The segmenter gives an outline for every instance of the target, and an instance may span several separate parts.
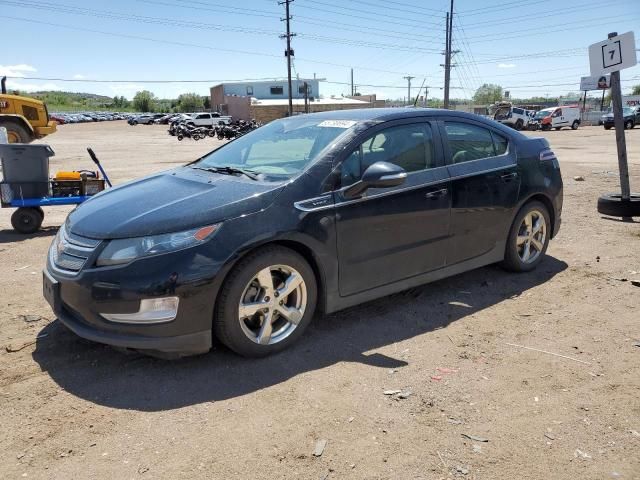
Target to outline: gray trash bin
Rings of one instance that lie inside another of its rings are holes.
[[[48,196],[49,190],[49,158],[56,155],[49,145],[17,144],[0,144],[0,156],[3,174],[3,182],[10,185],[14,197],[29,198],[36,198]]]

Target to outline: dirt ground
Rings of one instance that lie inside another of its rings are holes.
[[[562,228],[537,272],[518,275],[487,267],[317,319],[296,347],[270,358],[247,361],[218,346],[207,355],[170,362],[124,353],[77,338],[56,321],[41,294],[41,274],[48,246],[69,208],[46,209],[45,229],[35,237],[16,234],[10,229],[10,209],[0,212],[0,477],[52,479],[202,479],[581,479],[640,479],[640,288],[631,281],[640,279],[640,222],[624,223],[598,215],[595,206],[599,193],[619,190],[614,133],[595,126],[540,134],[549,139],[560,160],[565,182],[565,203]],[[123,122],[61,126],[47,141],[56,151],[51,170],[92,168],[84,148],[91,145],[116,183],[187,162],[217,145],[217,139],[179,142],[159,126],[130,127]],[[627,132],[633,186],[640,191],[640,128]],[[327,440],[322,456],[313,456],[318,442]],[[411,395],[384,395],[386,390],[400,390]]]

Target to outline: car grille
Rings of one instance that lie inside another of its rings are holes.
[[[60,229],[50,249],[50,258],[52,265],[61,270],[69,272],[78,272],[84,267],[101,241],[79,236],[68,232],[64,224]]]

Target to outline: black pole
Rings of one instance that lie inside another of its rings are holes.
[[[448,110],[449,104],[449,93],[450,71],[450,44],[449,40],[451,33],[449,27],[449,17],[450,15],[448,11],[446,15],[446,19],[445,58],[445,62],[444,66],[445,70],[444,89],[444,100],[443,107]]]
[[[291,19],[289,7],[291,2],[295,0],[284,0],[283,2],[279,2],[280,5],[284,4],[285,8],[286,18],[281,20],[286,21],[286,34],[280,36],[286,38],[287,46],[285,54],[287,58],[288,78],[288,115],[291,116],[293,115],[292,99],[292,87],[291,64],[291,57],[293,56],[293,52],[291,48],[291,38],[296,34],[291,34],[290,27],[290,21]]]
[[[611,89],[612,103],[614,118],[618,159],[621,190],[621,199],[626,202],[630,202],[630,187],[624,126],[620,77],[620,71],[615,71],[611,73]],[[608,35],[608,39],[617,36],[617,32],[613,32]],[[627,221],[633,220],[628,217],[621,217]]]
[[[305,81],[303,85],[304,91],[305,112],[305,113],[309,113],[308,91],[308,83]]]
[[[604,109],[604,105],[605,93],[606,89],[603,89],[602,93],[601,104],[601,111],[605,110]]]

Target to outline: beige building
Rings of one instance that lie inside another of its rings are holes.
[[[249,120],[254,119],[262,123],[266,123],[276,119],[286,117],[288,113],[288,99],[278,99],[260,100],[246,96],[219,96],[219,92],[215,87],[211,89],[212,97],[211,103],[223,114],[232,116],[234,120]],[[310,113],[326,111],[363,108],[372,108],[375,104],[371,102],[353,98],[339,97],[319,98],[308,102]],[[305,112],[305,99],[293,99],[293,113],[297,114]]]

